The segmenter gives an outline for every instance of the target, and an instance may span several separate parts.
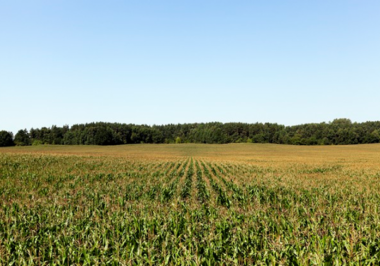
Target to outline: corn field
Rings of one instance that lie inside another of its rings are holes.
[[[275,163],[264,165],[198,157],[184,157],[173,159],[127,159],[122,157],[33,154],[0,154],[0,265],[342,265],[380,265],[380,172],[363,168],[349,167],[345,162],[316,165],[297,163],[279,167]]]

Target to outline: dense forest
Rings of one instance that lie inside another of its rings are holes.
[[[253,124],[243,123],[221,123],[217,122],[207,123],[152,125],[154,126],[101,122],[59,127],[56,126],[19,130],[15,136],[5,131],[0,131],[0,146],[53,144],[60,145],[108,145],[150,143],[221,143],[270,143],[300,145],[333,145],[375,143],[380,143],[380,121],[373,122],[355,123],[348,119],[337,119],[328,123],[315,123],[292,126],[286,126],[273,123],[257,123]]]

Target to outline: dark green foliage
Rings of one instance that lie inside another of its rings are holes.
[[[15,136],[15,137],[14,141],[17,146],[26,146],[31,144],[30,137],[28,132],[25,128],[24,130],[19,130]]]
[[[34,129],[32,128],[29,133],[30,138],[32,139],[32,143],[36,140],[42,141],[41,142],[41,144],[64,144],[66,143],[63,143],[64,136],[69,130],[69,126],[58,127],[54,125],[50,128],[48,128],[44,127],[40,129]]]
[[[14,144],[12,134],[6,131],[0,131],[0,147],[13,146],[14,146]]]
[[[172,124],[157,126],[97,122],[97,123],[82,124],[60,127],[52,126],[51,128],[31,129],[29,135],[25,129],[18,132],[15,140],[17,145],[28,145],[37,139],[43,144],[88,145],[108,145],[150,143],[202,143],[213,144],[236,143],[269,143],[299,145],[334,145],[376,143],[380,143],[380,121],[375,122],[353,123],[348,119],[336,119],[330,123],[307,124],[292,126],[287,126],[269,123],[257,123],[253,124],[243,123],[224,123],[214,122],[210,123]]]

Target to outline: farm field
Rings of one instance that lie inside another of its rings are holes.
[[[297,146],[262,144],[237,144],[215,145],[189,144],[141,144],[102,147],[98,146],[40,146],[0,148],[0,265],[247,265],[380,265],[380,145],[326,146]]]

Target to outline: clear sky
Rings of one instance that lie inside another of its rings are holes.
[[[18,129],[99,121],[144,124],[158,124],[219,121],[224,122],[275,122],[287,125],[327,121],[343,117],[356,121],[380,120],[380,1],[352,0],[246,1],[200,0],[182,1],[62,0],[0,0],[0,129],[16,132]]]

